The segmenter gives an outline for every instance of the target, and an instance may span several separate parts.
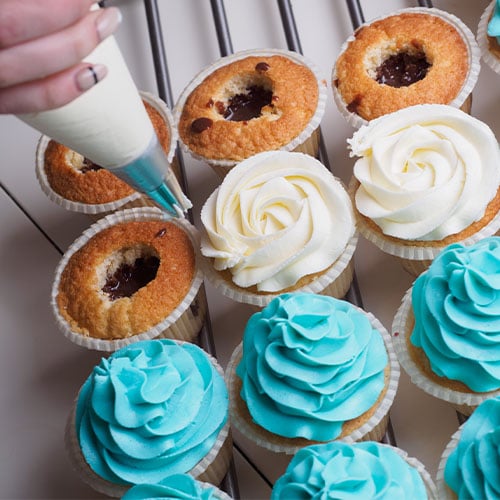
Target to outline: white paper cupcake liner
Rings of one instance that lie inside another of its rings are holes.
[[[66,452],[72,467],[82,480],[97,491],[113,498],[119,498],[132,486],[113,483],[101,477],[89,467],[82,453],[75,425],[76,405],[78,400],[75,400],[68,416],[66,423],[64,438]],[[215,442],[209,451],[188,473],[197,480],[214,485],[219,485],[227,472],[232,458],[232,438],[230,430],[229,415],[227,421],[220,431]],[[220,375],[224,378],[224,371],[215,358],[207,353],[208,357]],[[222,495],[221,500],[231,497]]]
[[[497,1],[493,0],[482,13],[478,26],[477,33],[477,40],[481,54],[482,59],[495,73],[500,74],[500,58],[492,53],[489,48],[489,40],[487,32],[488,24],[494,10],[496,2]]]
[[[407,12],[428,14],[436,16],[446,21],[456,28],[462,37],[467,46],[469,69],[465,82],[457,96],[449,104],[457,108],[460,108],[467,112],[470,111],[470,98],[468,104],[466,102],[476,84],[479,75],[481,54],[473,33],[470,30],[459,18],[452,14],[435,8],[413,7],[398,10],[390,14],[390,16],[396,15]],[[349,111],[346,104],[336,86],[332,84],[333,97],[339,111],[349,124],[356,128],[366,125],[368,121],[357,114]],[[346,50],[348,46],[355,38],[353,33],[343,44],[339,52],[339,56]],[[389,16],[384,15],[373,19],[361,25],[359,29]],[[331,81],[333,82],[337,79],[336,70],[336,64],[334,64],[332,72]]]
[[[226,384],[229,391],[231,424],[246,437],[258,445],[273,452],[293,455],[305,445],[317,443],[301,438],[287,438],[271,433],[254,422],[241,412],[239,408],[247,406],[236,389],[237,376],[235,370],[241,359],[242,353],[242,342],[234,350],[226,369]],[[377,403],[377,408],[371,417],[359,427],[347,435],[336,440],[343,442],[350,443],[370,440],[379,441],[385,433],[389,415],[389,411],[393,403],[398,387],[400,371],[390,336],[379,320],[371,314],[355,306],[353,306],[368,317],[373,328],[380,333],[384,342],[388,356],[388,362],[390,369],[389,379],[383,399]]]
[[[224,278],[222,274],[215,270],[212,264],[212,259],[207,258],[202,260],[202,268],[205,276],[215,288],[219,290],[222,294],[237,302],[249,304],[259,307],[263,307],[277,296],[287,291],[315,293],[333,296],[336,298],[343,298],[349,289],[353,276],[353,258],[358,239],[358,235],[356,231],[348,242],[344,251],[334,264],[307,284],[299,288],[288,289],[275,293],[265,293],[251,292],[236,286],[231,282]]]
[[[394,348],[400,364],[407,373],[414,384],[427,393],[437,398],[447,402],[466,415],[470,415],[474,409],[483,401],[488,398],[500,395],[500,390],[485,393],[463,392],[459,391],[443,386],[427,377],[412,358],[408,350],[407,342],[409,337],[412,333],[408,327],[408,322],[412,314],[411,293],[412,287],[405,294],[401,304],[394,318],[392,326],[392,336]]]
[[[204,79],[216,70],[233,62],[252,56],[261,56],[265,57],[277,55],[286,57],[297,63],[307,67],[312,71],[318,81],[318,102],[316,110],[309,122],[301,133],[280,149],[286,151],[298,151],[316,156],[319,145],[319,127],[325,111],[327,96],[327,88],[319,69],[311,60],[296,52],[277,49],[252,49],[242,51],[221,58],[198,73],[185,88],[181,94],[173,110],[175,124],[178,125],[184,105],[192,91],[202,83]],[[179,142],[183,151],[195,158],[206,162],[216,171],[219,176],[224,177],[230,169],[239,162],[232,160],[214,160],[195,153],[179,137]]]
[[[203,296],[199,298],[199,291],[203,281],[203,275],[200,264],[202,258],[199,252],[199,238],[197,230],[185,219],[175,218],[156,208],[143,207],[145,208],[134,208],[116,212],[99,220],[91,226],[78,238],[72,244],[65,253],[57,266],[51,294],[51,306],[59,329],[67,338],[76,344],[87,348],[102,351],[113,351],[135,342],[160,337],[165,337],[188,341],[193,340],[200,330],[203,322],[206,309]],[[146,331],[122,339],[110,340],[89,337],[74,331],[71,326],[61,314],[58,307],[57,298],[62,273],[72,255],[85,245],[93,236],[101,231],[118,223],[133,221],[147,221],[150,220],[158,220],[171,222],[183,229],[190,238],[196,258],[196,268],[190,289],[180,304],[162,321]]]
[[[106,203],[96,204],[85,203],[73,201],[65,198],[52,189],[47,177],[44,166],[45,162],[45,151],[51,139],[47,135],[42,135],[39,140],[37,145],[36,152],[35,173],[40,186],[45,195],[52,201],[66,210],[90,215],[94,221],[118,210],[129,208],[148,206],[155,206],[153,202],[146,196],[138,192],[135,192],[123,198]],[[177,130],[174,124],[173,115],[164,102],[158,97],[150,93],[141,91],[140,94],[143,100],[147,102],[157,110],[164,120],[169,130],[170,141],[167,157],[169,165],[174,163],[178,134]]]
[[[460,437],[461,431],[461,425],[458,430],[453,434],[450,440],[444,450],[441,456],[438,467],[436,475],[436,481],[439,498],[443,500],[450,500],[457,499],[457,496],[446,483],[444,479],[444,472],[448,458],[453,451],[456,447],[458,443]]]

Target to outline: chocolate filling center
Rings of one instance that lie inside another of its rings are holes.
[[[258,85],[253,85],[246,88],[246,93],[236,94],[230,98],[227,106],[222,114],[225,119],[231,121],[248,121],[254,118],[258,118],[261,114],[262,108],[272,103],[272,91]]]
[[[425,53],[421,52],[415,53],[401,52],[391,56],[383,61],[381,65],[376,68],[376,81],[381,84],[385,84],[397,88],[410,85],[422,79],[426,76],[428,69],[431,65],[426,59]]]
[[[133,264],[125,263],[120,264],[112,275],[107,276],[106,282],[102,289],[109,296],[110,300],[114,300],[125,297],[130,297],[138,290],[146,285],[151,281],[155,279],[160,262],[159,258],[155,256],[150,256],[146,257],[140,257],[135,260]]]
[[[92,161],[85,157],[83,160],[80,170],[81,173],[85,173],[91,171],[97,171],[102,169],[102,167],[92,162]]]

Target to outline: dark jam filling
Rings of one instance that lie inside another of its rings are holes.
[[[80,169],[81,172],[84,173],[91,171],[97,171],[102,169],[102,167],[94,163],[90,160],[88,158],[84,158],[82,163],[82,167]]]
[[[225,119],[231,121],[248,121],[261,115],[262,108],[272,103],[272,90],[267,90],[260,86],[251,86],[246,89],[247,93],[234,95],[229,101],[229,103],[223,114]]]
[[[110,300],[114,300],[125,297],[131,297],[134,293],[154,279],[155,279],[160,262],[157,257],[151,256],[149,257],[141,257],[135,260],[134,264],[121,264],[113,274],[107,278],[106,282],[102,290],[109,295]]]
[[[431,65],[426,59],[425,54],[421,53],[411,54],[402,52],[391,56],[382,63],[376,70],[376,81],[381,84],[385,84],[397,88],[410,85],[422,79],[426,76],[428,69]]]

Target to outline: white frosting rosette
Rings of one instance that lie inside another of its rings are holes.
[[[407,108],[374,120],[354,134],[349,141],[353,156],[359,157],[354,167],[354,178],[351,184],[357,211],[368,220],[374,222],[381,231],[376,231],[360,217],[360,232],[388,253],[407,259],[432,259],[446,243],[445,238],[454,234],[463,243],[472,243],[497,231],[500,224],[498,214],[480,226],[479,230],[463,239],[459,233],[484,217],[488,204],[496,197],[500,181],[500,151],[494,134],[486,124],[451,106],[435,104],[425,104]]]
[[[206,232],[202,238],[201,253],[210,259],[212,264],[207,270],[207,277],[225,294],[236,300],[262,306],[269,302],[276,294],[298,288],[320,293],[347,269],[357,242],[352,204],[343,186],[318,160],[302,153],[276,151],[257,154],[241,162],[228,174],[219,188],[208,198],[201,212],[201,219]],[[352,271],[347,284],[339,294],[345,294],[352,278]],[[230,272],[230,279],[221,275],[224,270]]]

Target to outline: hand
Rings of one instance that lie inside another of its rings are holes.
[[[89,8],[96,0],[0,0],[0,113],[20,114],[57,108],[73,100],[105,77],[108,69],[100,64],[92,65],[81,61],[104,39],[116,30],[121,20],[120,11],[115,7],[93,10]]]

